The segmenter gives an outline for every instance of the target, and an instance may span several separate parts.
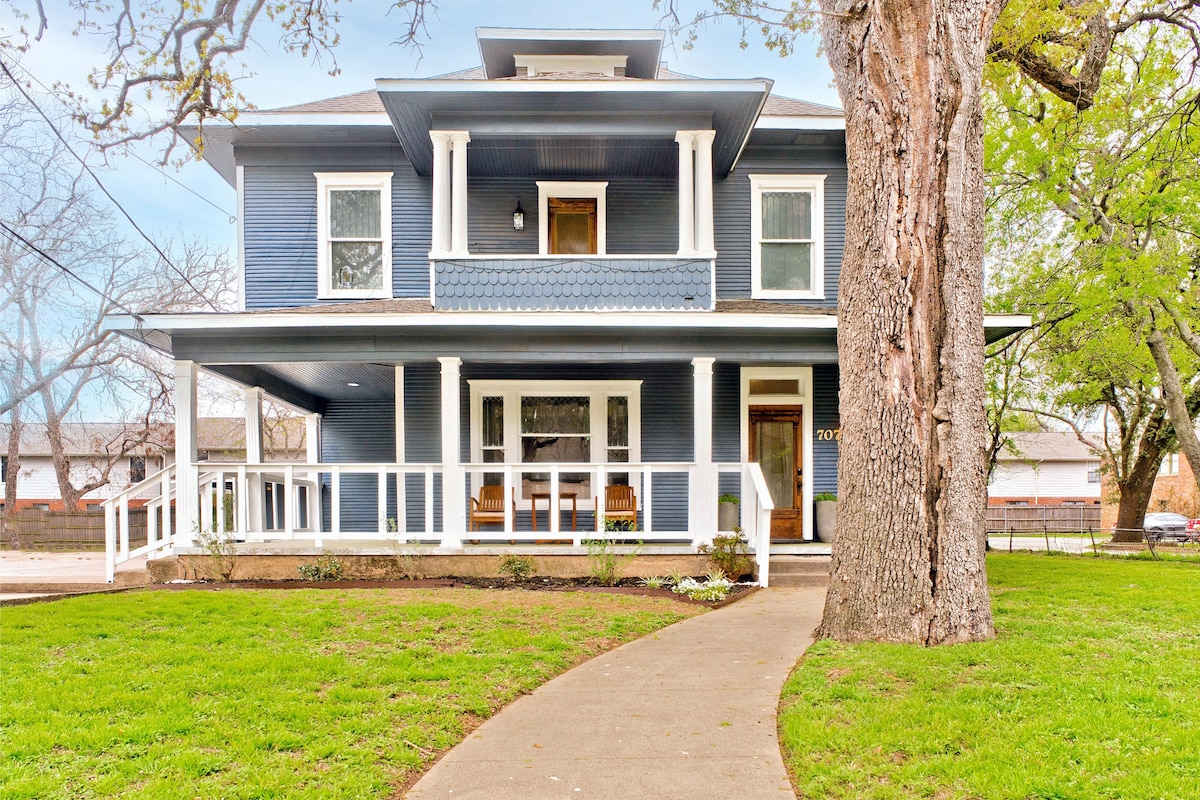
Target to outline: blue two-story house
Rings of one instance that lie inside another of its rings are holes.
[[[762,560],[770,546],[813,540],[812,495],[837,489],[838,419],[837,293],[847,179],[842,111],[773,95],[769,79],[695,79],[661,67],[662,31],[480,29],[477,34],[483,66],[426,80],[378,80],[372,91],[241,116],[236,126],[207,125],[198,137],[204,159],[238,191],[241,309],[234,313],[155,314],[110,318],[109,325],[175,357],[178,465],[147,482],[175,501],[149,549],[185,551],[208,525],[247,541],[422,541],[453,553],[488,544],[577,549],[608,519],[644,544],[693,551],[718,533],[718,496],[741,497],[741,525]],[[210,468],[195,459],[196,374],[201,369],[243,386],[248,400],[247,463]],[[265,393],[310,417],[307,464],[262,464],[259,403]],[[119,499],[110,508],[114,560],[125,557]],[[989,320],[989,339],[1003,334],[1012,320]]]

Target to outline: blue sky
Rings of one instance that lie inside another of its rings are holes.
[[[277,32],[264,23],[245,60],[251,75],[240,83],[241,92],[260,108],[269,108],[371,89],[376,78],[424,77],[478,65],[475,27],[659,28],[661,13],[652,9],[651,0],[612,0],[599,4],[538,0],[522,3],[477,0],[443,0],[440,12],[428,18],[428,38],[421,53],[393,44],[406,27],[406,17],[383,0],[357,0],[335,6],[345,17],[339,28],[342,40],[336,52],[340,76],[328,76],[329,63],[314,64],[298,55],[282,53],[276,45]],[[205,165],[193,162],[167,174],[221,209],[215,208],[133,158],[114,157],[101,178],[138,222],[160,242],[176,236],[200,236],[233,252],[236,229],[231,216],[237,207],[233,190]],[[663,58],[673,70],[702,77],[765,77],[775,80],[774,93],[831,105],[840,105],[825,58],[816,54],[818,42],[813,36],[794,54],[783,60],[752,38],[749,49],[739,49],[737,26],[729,22],[704,28],[693,51],[667,45]],[[72,15],[62,0],[47,3],[51,26],[48,35],[24,57],[22,66],[46,85],[59,80],[81,88],[88,68],[102,60],[103,39],[70,36]],[[707,7],[705,2],[688,3],[689,14]],[[155,152],[143,148],[140,155],[151,160]]]

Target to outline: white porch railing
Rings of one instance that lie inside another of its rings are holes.
[[[472,543],[506,543],[517,540],[567,542],[579,547],[594,536],[605,515],[603,487],[616,480],[634,487],[638,508],[637,528],[608,534],[628,541],[696,546],[713,540],[717,498],[697,487],[715,487],[720,475],[737,475],[741,499],[741,526],[758,565],[760,585],[767,585],[772,501],[760,468],[754,463],[702,464],[680,462],[579,464],[471,463],[458,466],[466,476],[464,497],[456,504],[441,498],[443,465],[366,463],[316,464],[227,464],[210,462],[189,467],[197,472],[198,495],[193,503],[176,503],[190,518],[172,518],[177,468],[170,466],[105,502],[108,580],[112,580],[118,563],[174,547],[192,547],[197,533],[208,532],[238,541],[312,540],[317,548],[329,540],[421,541],[458,547],[463,537]],[[503,485],[504,523],[468,531],[470,500],[485,483]],[[146,496],[150,532],[146,546],[129,549],[129,503]],[[442,518],[446,510],[463,516],[447,527]],[[447,535],[447,528],[465,533]]]
[[[170,548],[173,539],[172,512],[172,501],[174,497],[175,466],[171,464],[101,503],[105,514],[106,558],[106,581],[112,583],[115,578],[116,566],[141,556]],[[147,513],[147,544],[131,550],[129,545],[130,533],[130,502],[145,499],[144,507]],[[162,518],[160,527],[158,518],[161,512]]]

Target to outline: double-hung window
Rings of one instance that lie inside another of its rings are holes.
[[[315,173],[317,184],[319,297],[329,299],[391,298],[391,173],[364,172],[360,173]]]
[[[797,299],[824,297],[823,250],[823,190],[825,175],[751,175],[752,296],[756,298]]]

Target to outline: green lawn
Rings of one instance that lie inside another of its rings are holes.
[[[147,592],[97,596],[0,609],[0,798],[355,798],[386,797],[476,724],[516,697],[583,659],[698,612],[698,608],[665,600],[601,594],[420,590],[297,590],[293,591]]]
[[[994,554],[987,559],[998,638],[986,643],[930,648],[888,645],[845,646],[822,641],[810,649],[785,687],[780,722],[785,752],[800,798],[1011,798],[1025,800],[1105,798],[1200,798],[1200,567],[1194,564],[1030,555]]]

